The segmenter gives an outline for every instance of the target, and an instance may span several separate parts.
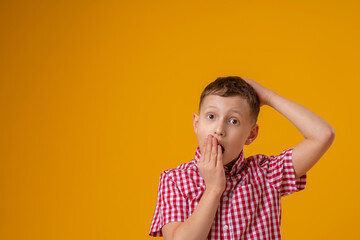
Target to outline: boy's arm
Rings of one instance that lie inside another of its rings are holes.
[[[261,105],[268,105],[272,107],[294,124],[294,125],[300,132],[304,138],[299,144],[294,147],[292,158],[295,174],[295,178],[298,178],[305,174],[318,161],[331,145],[334,139],[335,135],[334,129],[325,121],[314,113],[302,106],[283,97],[253,81],[248,79],[243,79],[247,82],[254,88],[260,99]]]
[[[198,167],[201,175],[205,181],[206,188],[196,208],[190,217],[184,222],[171,222],[162,227],[162,232],[165,240],[193,240],[205,240],[209,233],[219,204],[220,198],[226,186],[226,180],[223,165],[221,147],[217,145],[216,138],[212,137],[207,138],[202,149],[205,149],[198,162]]]

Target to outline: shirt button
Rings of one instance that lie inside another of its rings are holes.
[[[228,197],[226,195],[223,199],[224,202],[225,200],[225,203],[228,199]]]
[[[226,224],[223,228],[224,231],[228,230],[228,226]]]

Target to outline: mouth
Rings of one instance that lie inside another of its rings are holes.
[[[223,154],[225,150],[223,146],[219,143],[217,144],[220,145],[222,150],[222,152]]]

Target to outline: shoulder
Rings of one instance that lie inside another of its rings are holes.
[[[175,168],[171,168],[166,170],[161,173],[160,180],[163,179],[170,179],[174,181],[183,180],[184,178],[188,178],[198,174],[198,169],[194,159],[186,163],[181,164]]]
[[[169,188],[173,192],[179,192],[184,196],[188,196],[191,192],[196,191],[200,188],[204,186],[204,181],[199,172],[196,164],[194,160],[190,161],[190,162],[182,164],[175,168],[168,169],[162,172],[160,179],[160,185],[159,189],[166,192]]]
[[[270,158],[269,156],[262,154],[256,154],[258,155],[253,155],[246,158],[246,160],[247,164],[251,167],[262,167],[268,163]]]
[[[271,155],[259,154],[251,156],[246,158],[246,161],[252,166],[257,166],[263,168],[263,167],[267,167],[271,164],[282,162],[285,160],[290,160],[291,162],[292,156],[292,152],[293,148],[289,148],[282,151],[280,154],[276,155]]]

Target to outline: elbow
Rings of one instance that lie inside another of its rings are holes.
[[[328,135],[329,141],[332,143],[334,141],[335,137],[335,130],[330,126],[329,132]]]
[[[328,146],[329,148],[333,142],[335,138],[335,132],[334,128],[333,128],[329,125],[327,129],[326,128],[326,132],[325,130],[323,136],[323,140]]]

